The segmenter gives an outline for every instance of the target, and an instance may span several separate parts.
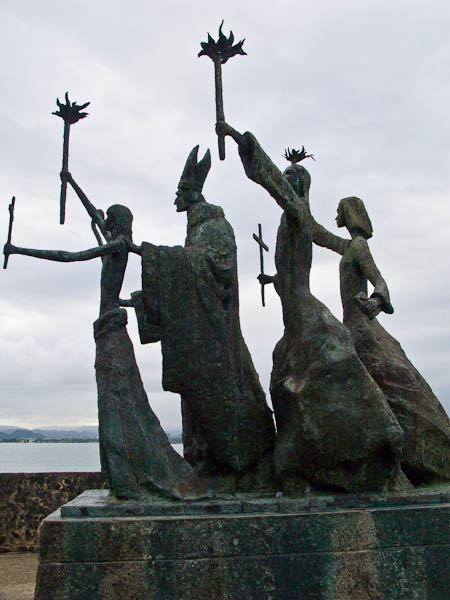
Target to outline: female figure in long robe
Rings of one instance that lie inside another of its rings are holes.
[[[119,304],[119,295],[123,282],[131,239],[132,214],[126,206],[116,205],[109,207],[106,222],[101,212],[97,211],[75,183],[70,174],[65,174],[108,243],[80,252],[69,252],[57,250],[39,250],[17,247],[6,243],[3,254],[20,254],[53,261],[70,262],[102,258],[100,315],[94,324],[94,335],[96,343],[96,372],[98,401],[100,455],[102,470],[112,493],[119,498],[137,499],[149,493],[157,493],[176,498],[190,498],[205,497],[207,489],[188,464],[172,447],[156,416],[150,408],[136,362],[132,344],[126,329],[127,313]]]
[[[344,324],[350,331],[358,355],[383,392],[405,434],[403,454],[401,463],[403,471],[414,485],[450,479],[450,420],[442,406],[425,380],[409,360],[398,341],[391,336],[374,317],[380,312],[393,313],[388,288],[372,257],[367,241],[372,235],[372,226],[362,200],[356,197],[349,197],[340,201],[336,220],[338,227],[347,227],[351,240],[338,237],[315,222],[313,228],[313,239],[316,244],[329,248],[342,256],[340,264],[340,285]],[[374,287],[374,293],[367,299],[367,284],[369,280]]]
[[[238,145],[240,156],[247,176],[264,187],[280,206],[283,213],[278,231],[275,258],[277,270],[274,283],[281,300],[285,330],[273,353],[273,368],[270,388],[277,426],[277,436],[275,444],[275,467],[286,491],[301,488],[306,480],[320,488],[351,491],[378,490],[392,484],[399,474],[399,461],[403,433],[380,390],[358,358],[348,331],[309,290],[309,277],[312,255],[312,222],[309,206],[310,174],[300,165],[292,165],[283,174],[275,167],[251,133],[240,134],[228,125],[219,123],[216,132],[233,137]]]

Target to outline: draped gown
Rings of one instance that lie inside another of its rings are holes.
[[[450,420],[438,399],[426,381],[410,361],[398,341],[387,332],[376,318],[370,321],[354,301],[354,297],[361,292],[367,294],[367,281],[371,282],[375,288],[372,296],[380,297],[384,306],[390,303],[388,288],[373,259],[366,239],[358,236],[351,240],[339,238],[315,222],[314,227],[314,242],[338,253],[342,256],[340,264],[340,284],[344,324],[349,330],[359,356],[369,372],[382,390],[405,434],[402,462],[402,469],[413,484],[418,484],[450,479]]]
[[[358,357],[349,332],[310,291],[309,278],[312,256],[312,223],[307,189],[301,197],[270,160],[252,134],[245,133],[246,147],[239,146],[240,155],[247,176],[264,187],[284,210],[278,230],[275,259],[277,271],[275,283],[282,305],[285,332],[273,351],[273,367],[270,386],[277,427],[275,450],[275,468],[286,487],[300,485],[304,479],[320,488],[353,491],[381,489],[397,478],[403,433],[383,394]]]

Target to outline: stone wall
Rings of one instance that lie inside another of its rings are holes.
[[[39,543],[39,532],[42,519],[87,489],[97,489],[106,487],[102,474],[98,472],[66,472],[62,473],[0,473],[0,552],[21,551],[28,550],[37,551]]]

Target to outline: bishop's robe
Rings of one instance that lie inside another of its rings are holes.
[[[183,415],[183,437],[186,458],[193,464],[203,468],[207,472],[223,472],[224,468],[240,475],[249,470],[263,455],[272,453],[274,438],[274,427],[271,413],[240,329],[236,249],[233,230],[220,207],[202,201],[188,208],[188,222],[185,246],[166,247],[142,243],[142,296],[138,293],[134,295],[142,343],[161,340],[163,360],[163,389],[181,394]]]

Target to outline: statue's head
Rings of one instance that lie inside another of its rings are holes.
[[[133,216],[130,210],[125,206],[117,204],[107,208],[107,218],[105,222],[105,228],[111,232],[112,238],[117,238],[120,234],[132,241],[132,226]]]
[[[203,186],[211,166],[211,157],[209,148],[200,162],[197,160],[199,145],[193,148],[188,157],[179,183],[176,195],[175,204],[177,208],[177,212],[181,212],[185,211],[191,206],[196,203],[205,201],[202,192]]]
[[[308,196],[311,183],[311,177],[308,171],[303,166],[296,164],[292,164],[286,168],[283,174],[289,182],[299,196]]]
[[[185,188],[178,188],[176,194],[175,203],[177,212],[182,212],[187,211],[190,206],[199,202],[205,202],[204,196],[198,191]]]
[[[371,222],[364,205],[363,201],[357,197],[348,197],[341,200],[339,203],[337,211],[336,223],[338,227],[346,227],[350,232],[353,231],[368,239],[372,237],[373,231]]]

